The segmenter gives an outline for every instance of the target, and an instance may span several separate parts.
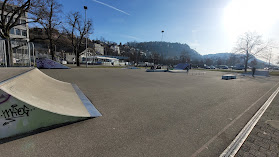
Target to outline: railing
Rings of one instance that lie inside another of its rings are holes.
[[[20,67],[28,67],[35,66],[35,53],[34,44],[30,42],[25,41],[21,41],[13,40],[11,42],[13,62],[13,66]],[[3,39],[1,40],[0,41],[0,66],[4,67],[8,67],[7,62],[6,50],[7,50],[5,42],[7,41]]]

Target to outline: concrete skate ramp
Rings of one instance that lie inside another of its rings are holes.
[[[30,71],[1,85],[0,84],[0,89],[18,99],[24,102],[40,109],[59,114],[68,116],[83,117],[91,117],[91,116],[87,109],[73,88],[72,84],[56,80],[46,75],[37,69],[34,69]]]
[[[88,118],[102,116],[99,112],[87,98],[79,89],[76,85],[56,80],[46,75],[37,69],[22,70],[11,72],[9,76],[13,76],[9,79],[4,78],[0,78],[0,139],[6,138],[36,130],[42,128],[51,127],[57,125],[69,123],[87,119]],[[7,70],[0,69],[0,74],[6,71]]]
[[[173,69],[178,70],[185,70],[186,68],[186,66],[187,68],[189,64],[185,63],[180,63]]]
[[[36,59],[37,68],[42,69],[70,69],[70,68],[57,62],[47,58],[39,58],[41,59]]]

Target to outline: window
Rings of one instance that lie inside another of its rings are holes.
[[[7,18],[7,23],[9,21],[11,17],[9,15]]]
[[[10,34],[15,34],[14,28],[11,28],[10,30]]]
[[[20,20],[17,20],[17,22],[15,18],[13,21],[16,21],[16,25],[20,24]]]
[[[26,30],[22,30],[22,36],[28,37],[27,36],[27,31]]]
[[[26,26],[26,20],[21,20],[21,25]]]
[[[21,30],[20,29],[16,29],[16,35],[21,35]]]

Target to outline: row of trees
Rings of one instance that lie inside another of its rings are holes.
[[[68,14],[65,21],[61,21],[62,5],[56,0],[4,0],[2,4],[1,8],[0,37],[6,40],[6,50],[7,62],[8,66],[13,66],[13,55],[11,47],[10,29],[20,24],[20,17],[25,16],[24,14],[29,13],[27,23],[34,23],[39,25],[45,32],[45,36],[37,36],[32,39],[34,40],[46,40],[49,45],[50,53],[53,60],[55,56],[54,51],[54,46],[62,35],[71,41],[72,49],[75,53],[77,58],[79,58],[80,54],[84,49],[84,41],[89,35],[93,33],[93,27],[91,19],[85,20],[82,16],[80,12],[72,12]],[[79,66],[79,60],[77,60],[77,66]],[[57,30],[61,32],[63,33],[57,33]],[[63,27],[61,24],[64,22]]]

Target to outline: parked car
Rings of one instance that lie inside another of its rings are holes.
[[[215,66],[210,66],[210,69],[216,69]]]
[[[269,70],[270,68],[269,67],[265,67],[264,70]]]
[[[246,68],[245,67],[244,65],[239,65],[241,64],[237,65],[232,69],[238,70],[242,70]]]
[[[228,69],[228,66],[226,65],[221,65],[220,64],[219,69]]]
[[[204,69],[210,69],[210,66],[205,66]]]

